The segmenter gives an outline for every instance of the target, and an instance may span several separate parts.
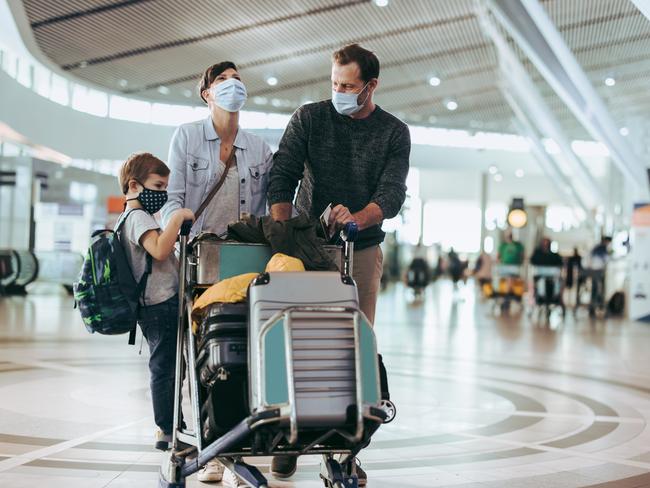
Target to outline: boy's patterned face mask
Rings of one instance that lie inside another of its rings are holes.
[[[146,188],[143,184],[139,182],[143,187],[143,189],[135,199],[128,199],[131,200],[138,200],[144,209],[146,211],[151,214],[155,214],[164,206],[168,199],[168,195],[166,190],[153,190]]]

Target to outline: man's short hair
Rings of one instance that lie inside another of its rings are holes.
[[[233,62],[229,61],[224,61],[219,63],[212,65],[205,70],[199,82],[199,94],[202,100],[207,104],[207,100],[203,96],[203,91],[209,89],[212,84],[216,79],[219,75],[228,69],[233,69],[238,72],[237,66]]]
[[[356,44],[351,44],[334,52],[332,56],[333,61],[344,66],[355,61],[360,68],[361,78],[367,84],[371,79],[379,77],[380,66],[379,61],[375,54],[371,51],[367,50]]]
[[[156,174],[165,177],[170,174],[170,170],[165,163],[150,153],[143,152],[133,154],[125,161],[120,170],[119,177],[119,181],[123,194],[127,195],[128,191],[129,182],[133,179],[143,184],[150,174]]]

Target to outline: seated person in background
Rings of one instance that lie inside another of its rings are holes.
[[[582,258],[577,247],[575,247],[573,255],[568,258],[567,264],[566,287],[570,289],[573,285],[577,278],[578,286],[580,283],[580,274],[582,267]]]
[[[513,240],[512,231],[509,230],[504,233],[504,240],[500,245],[498,249],[498,263],[506,265],[522,265],[524,258],[524,247],[520,242]]]
[[[483,251],[477,260],[474,270],[474,278],[478,281],[479,285],[483,286],[485,284],[492,282],[492,266],[493,262],[490,254],[484,251]]]
[[[556,266],[560,267],[563,265],[563,261],[560,255],[551,250],[551,241],[548,237],[543,237],[539,246],[535,250],[530,261],[533,266]]]
[[[561,256],[551,250],[551,241],[548,237],[543,237],[539,245],[535,250],[529,262],[534,266],[563,267],[563,262]],[[543,298],[549,300],[556,296],[560,290],[559,281],[548,277],[543,278],[538,275],[534,275],[533,278],[536,284],[536,296],[537,300]]]

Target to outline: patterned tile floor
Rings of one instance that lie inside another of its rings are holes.
[[[376,332],[389,371],[392,396],[398,407],[397,421],[382,427],[360,458],[369,476],[369,488],[450,486],[466,488],[555,487],[650,487],[650,354],[650,325],[620,320],[590,320],[582,315],[552,316],[549,324],[536,323],[524,312],[495,318],[489,305],[478,301],[471,286],[456,291],[445,281],[430,286],[423,301],[417,302],[400,286],[390,287],[379,299]],[[40,286],[26,297],[0,298],[0,486],[10,488],[36,487],[43,488],[156,487],[161,455],[151,448],[153,428],[148,393],[147,356],[126,344],[126,337],[89,336],[84,330],[69,297],[57,290]],[[298,472],[290,482],[271,481],[273,487],[318,487],[318,458],[301,458]],[[268,471],[270,459],[261,457],[255,461],[262,471]],[[188,480],[187,487],[204,486],[193,477]]]

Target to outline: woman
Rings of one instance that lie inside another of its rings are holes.
[[[200,97],[208,106],[210,114],[205,120],[181,125],[174,133],[171,143],[168,163],[171,170],[168,188],[168,201],[161,213],[164,227],[176,209],[186,207],[196,212],[214,187],[223,179],[221,186],[192,227],[190,238],[202,232],[221,234],[226,233],[228,224],[239,220],[243,214],[262,215],[267,212],[266,195],[269,171],[272,163],[272,152],[268,144],[259,137],[245,131],[239,127],[239,111],[243,106],[247,97],[246,89],[234,63],[227,61],[208,67],[200,82]],[[200,482],[217,482],[222,480],[231,486],[241,486],[238,478],[230,471],[224,472],[224,467],[217,461],[212,461],[197,475]]]
[[[262,215],[266,214],[266,189],[268,181],[268,173],[272,164],[272,152],[268,144],[261,138],[239,128],[239,111],[243,106],[247,97],[246,89],[234,63],[227,61],[208,67],[200,81],[200,96],[208,106],[210,114],[205,120],[180,125],[172,137],[168,164],[171,169],[168,190],[168,202],[162,210],[163,226],[167,223],[174,210],[184,207],[196,212],[210,191],[221,178],[229,158],[234,158],[222,186],[192,227],[190,238],[201,232],[224,233],[229,223],[239,220],[243,214]]]

